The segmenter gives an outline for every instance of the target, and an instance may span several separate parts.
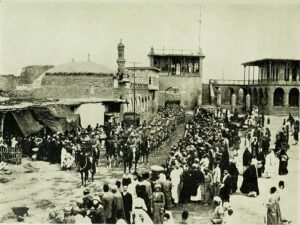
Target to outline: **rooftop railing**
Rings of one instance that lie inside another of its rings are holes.
[[[195,50],[190,50],[174,49],[154,49],[154,54],[158,54],[167,55],[171,54],[178,55],[186,55],[199,56],[200,54],[200,52]]]
[[[300,83],[300,81],[290,80],[289,81],[281,80],[275,81],[277,80],[266,80],[268,79],[260,80],[231,80],[213,79],[209,79],[209,83],[211,84],[228,85],[250,85],[267,84],[274,84],[291,85],[295,85]]]

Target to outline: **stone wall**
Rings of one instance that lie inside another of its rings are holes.
[[[146,120],[150,118],[153,114],[153,113],[157,111],[158,103],[157,91],[153,91],[146,89],[136,89],[135,98],[136,96],[136,103],[135,112],[139,114],[140,114],[141,120]],[[129,112],[133,112],[134,110],[133,103],[134,105],[134,94],[133,89],[128,89],[123,87],[119,87],[119,89],[115,89],[114,92],[115,99],[122,99],[126,101],[127,103],[122,104],[121,111],[121,113]]]
[[[20,78],[20,84],[32,84],[34,80],[38,78],[40,76],[45,72],[54,67],[53,65],[29,65],[31,66],[27,66],[23,68],[22,69],[22,70]]]
[[[210,103],[210,97],[209,84],[202,84],[202,104],[205,105],[209,105]]]
[[[113,76],[105,76],[83,75],[46,75],[43,79],[41,88],[33,91],[33,96],[37,98],[56,98],[60,99],[75,98],[92,98],[113,99]]]
[[[19,83],[20,81],[19,77],[12,75],[0,75],[0,90],[5,91],[9,91],[14,90]]]

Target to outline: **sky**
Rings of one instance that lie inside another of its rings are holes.
[[[147,56],[152,46],[159,49],[180,49],[197,50],[199,46],[199,27],[200,3],[201,5],[201,30],[200,41],[203,52],[206,56],[203,62],[203,79],[243,79],[243,68],[240,63],[257,59],[268,58],[293,58],[300,59],[300,4],[295,1],[239,1],[235,0],[221,1],[189,0],[183,1],[159,0],[143,0],[77,1],[16,1],[0,0],[0,74],[9,74],[20,75],[22,67],[29,65],[57,65],[71,62],[73,58],[75,62],[86,61],[89,53],[91,61],[102,64],[112,69],[117,70],[117,45],[121,39],[125,46],[126,66],[131,66],[133,61],[139,62],[138,66],[149,66],[149,60]]]

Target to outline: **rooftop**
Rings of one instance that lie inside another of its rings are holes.
[[[111,69],[104,66],[100,64],[95,63],[95,62],[88,61],[86,62],[73,62],[60,65],[54,67],[50,69],[45,73],[48,74],[94,74],[114,74],[114,71]]]
[[[59,99],[61,100],[55,99],[29,99],[31,98],[25,99],[16,99],[4,98],[0,99],[0,111],[8,111],[21,110],[26,109],[32,107],[42,107],[52,105],[79,105],[87,103],[98,103],[103,102],[101,103],[108,102],[122,103],[126,101],[120,99],[112,99],[92,98],[71,99]]]
[[[160,72],[160,69],[156,67],[149,67],[146,66],[142,67],[126,67],[126,69],[131,70],[152,70],[158,72]]]
[[[300,59],[291,59],[275,58],[266,58],[264,59],[263,59],[242,63],[242,65],[247,66],[259,66],[266,63],[273,62],[296,62],[300,63]]]
[[[175,49],[157,49],[151,48],[151,50],[148,56],[178,56],[195,57],[205,57],[203,53],[201,48],[197,51],[198,50],[193,50]]]

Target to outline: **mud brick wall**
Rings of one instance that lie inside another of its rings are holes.
[[[31,65],[23,68],[21,74],[20,79],[20,83],[23,84],[32,84],[35,79],[36,79],[44,73],[55,66],[51,65]]]
[[[42,88],[33,91],[33,96],[37,98],[56,98],[60,99],[69,98],[91,98],[89,97],[98,98],[109,99],[113,98],[113,76],[79,75],[46,75],[42,81]]]
[[[18,78],[21,78],[13,75],[0,75],[0,90],[5,91],[10,91],[15,89],[18,84],[19,86],[20,79]]]

